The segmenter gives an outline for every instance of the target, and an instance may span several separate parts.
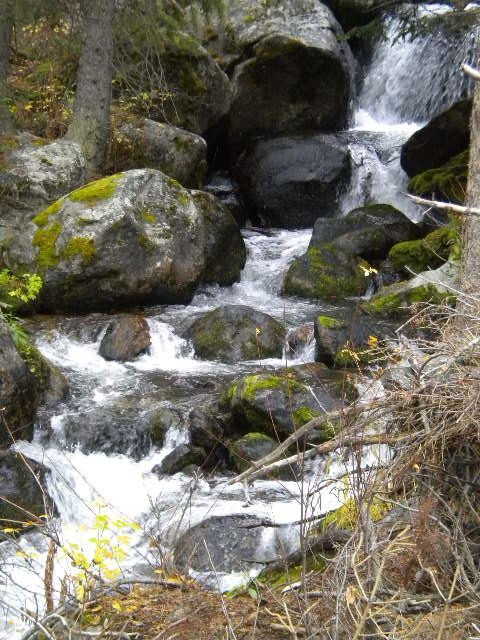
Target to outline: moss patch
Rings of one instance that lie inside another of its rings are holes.
[[[452,202],[463,203],[465,199],[467,183],[469,155],[469,151],[467,150],[454,157],[448,162],[440,168],[428,170],[414,177],[409,181],[408,190],[412,193],[421,196],[431,197],[432,196]]]
[[[436,230],[430,233],[423,239],[401,242],[394,245],[387,256],[397,270],[401,270],[409,274],[422,272],[430,268],[434,269],[440,266],[448,259],[451,251],[459,240],[458,234],[452,227],[448,226]]]
[[[316,318],[318,322],[323,328],[330,329],[343,328],[345,325],[345,323],[335,318],[321,315]]]
[[[451,304],[455,304],[455,296],[448,292],[440,292],[434,285],[430,284],[423,285],[410,289],[404,289],[404,283],[397,283],[385,288],[362,307],[368,312],[385,317],[400,317],[409,313],[408,307],[416,303],[427,302],[438,305],[444,303]]]
[[[92,239],[84,237],[74,237],[69,240],[65,248],[61,250],[60,254],[63,259],[71,260],[78,256],[82,256],[82,263],[86,265],[90,264],[95,258],[97,254],[97,250]]]
[[[54,267],[58,265],[60,258],[57,252],[57,242],[62,230],[61,223],[55,222],[47,228],[46,227],[42,227],[37,230],[32,241],[32,245],[38,249],[37,258],[36,258],[38,266],[41,270],[46,270]]]
[[[69,195],[69,199],[74,202],[85,202],[91,206],[100,201],[111,198],[115,193],[119,182],[123,175],[122,173],[118,173],[111,176],[108,176],[96,181],[90,183],[74,191]]]
[[[33,221],[37,226],[41,227],[45,227],[49,222],[50,217],[55,215],[59,212],[61,208],[65,198],[61,198],[61,199],[55,202],[34,217]]]

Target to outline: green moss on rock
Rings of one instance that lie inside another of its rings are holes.
[[[327,329],[333,329],[345,327],[345,323],[333,317],[320,315],[316,318],[321,326]]]
[[[59,253],[63,259],[70,260],[78,256],[82,256],[82,263],[86,265],[90,264],[95,259],[97,254],[97,250],[94,244],[93,239],[84,237],[74,237],[69,240],[65,248]]]
[[[419,273],[425,271],[429,268],[435,269],[445,262],[449,257],[451,250],[458,241],[458,234],[452,227],[448,226],[435,230],[429,234],[423,239],[401,242],[394,245],[391,249],[388,255],[389,260],[397,270],[401,270],[409,274],[413,271],[413,273]]]
[[[119,182],[122,177],[123,173],[118,173],[111,176],[104,177],[99,180],[90,183],[70,193],[69,198],[72,202],[85,202],[90,205],[93,205],[100,201],[111,198],[115,193]]]
[[[37,230],[32,241],[32,245],[38,249],[38,251],[36,259],[39,269],[46,270],[57,266],[60,260],[57,250],[57,241],[63,228],[59,222],[55,222],[48,227],[42,227]]]
[[[50,217],[55,215],[59,212],[61,208],[65,198],[62,198],[52,204],[34,217],[33,220],[34,224],[40,227],[44,227],[50,222]]]
[[[409,313],[408,307],[416,303],[427,302],[438,305],[444,303],[453,304],[456,297],[446,291],[444,293],[431,284],[427,284],[408,289],[404,288],[404,283],[397,283],[385,288],[368,302],[364,304],[364,309],[368,312],[385,317],[400,317]]]
[[[463,203],[465,198],[468,172],[469,151],[467,150],[454,157],[440,168],[428,170],[412,178],[409,183],[408,190],[412,193],[421,196],[431,197],[433,195],[438,198],[453,202]]]

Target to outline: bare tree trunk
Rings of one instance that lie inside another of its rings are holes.
[[[88,173],[92,176],[102,173],[106,158],[110,131],[110,113],[113,54],[113,30],[114,0],[83,0],[83,29],[81,53],[78,72],[73,121],[68,133],[68,137],[80,143],[86,155]]]
[[[467,214],[464,219],[463,228],[462,267],[462,289],[468,294],[480,297],[480,217]],[[466,201],[467,207],[480,208],[480,81],[476,81],[471,122],[470,158]],[[477,41],[477,61],[480,66],[480,34]]]
[[[14,5],[14,0],[0,0],[0,134],[14,130],[11,115],[9,108],[9,97],[8,76],[11,48],[11,40],[13,27]]]

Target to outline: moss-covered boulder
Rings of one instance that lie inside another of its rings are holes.
[[[266,373],[245,376],[235,381],[225,393],[222,399],[222,408],[230,411],[232,418],[229,428],[233,434],[253,432],[265,434],[278,440],[286,437],[299,427],[316,417],[321,416],[327,411],[338,409],[356,397],[356,392],[349,377],[344,372],[328,370],[324,365],[312,364],[298,366],[270,374]],[[337,425],[326,420],[323,425],[308,436],[311,441],[321,442],[334,436]]]
[[[469,156],[469,151],[467,150],[455,156],[450,160],[439,168],[431,169],[417,175],[410,180],[408,186],[409,192],[416,195],[456,203],[463,203],[465,199],[467,183]]]
[[[458,232],[451,226],[447,226],[435,230],[422,239],[402,242],[398,243],[392,247],[388,255],[388,259],[394,268],[409,275],[416,274],[425,271],[429,268],[434,269],[445,263],[448,259],[452,251],[459,243],[459,239]]]
[[[409,314],[411,305],[419,303],[443,304],[441,303],[455,304],[455,296],[451,289],[457,289],[459,284],[458,280],[459,268],[456,262],[449,261],[435,270],[424,272],[407,281],[398,282],[383,288],[362,306],[368,312],[383,317],[401,317]]]
[[[234,168],[234,173],[238,183],[242,197],[248,208],[251,216],[268,224],[285,228],[310,227],[319,216],[330,216],[336,211],[339,193],[346,187],[350,176],[351,166],[350,154],[347,146],[338,136],[315,133],[310,133],[282,137],[261,141],[251,145],[241,156]]]
[[[230,214],[212,195],[198,191],[187,191],[177,182],[158,171],[147,169],[129,171],[100,179],[72,192],[37,214],[33,220],[36,230],[31,241],[34,254],[32,270],[42,272],[44,284],[39,302],[44,309],[55,310],[65,309],[86,311],[141,304],[188,302],[201,282],[216,282],[229,285],[238,278],[246,257],[245,247],[236,222]]]
[[[0,205],[2,222],[0,226],[0,266],[6,266],[16,273],[25,272],[31,264],[33,256],[31,238],[35,229],[32,219],[38,211],[46,207],[50,203],[84,183],[86,173],[85,158],[79,144],[69,141],[61,140],[51,143],[27,134],[22,134],[17,136],[0,136]]]
[[[276,135],[309,129],[329,131],[340,129],[346,125],[351,91],[352,65],[353,58],[339,25],[328,8],[321,4],[303,0],[292,3],[287,0],[279,0],[273,4],[242,0],[237,7],[232,7],[231,33],[238,50],[243,53],[242,62],[235,67],[233,78],[233,97],[230,115],[230,133],[232,142],[237,148],[258,135]]]
[[[269,315],[243,305],[226,305],[203,315],[195,321],[186,334],[192,341],[197,357],[208,360],[216,360],[232,363],[244,360],[252,360],[270,358],[281,358],[285,340],[285,328],[283,324]]]
[[[25,525],[37,524],[41,526],[45,521],[41,516],[54,513],[54,506],[46,490],[46,482],[47,469],[42,465],[10,449],[8,450],[0,450],[0,521],[3,527],[22,531]]]
[[[0,313],[0,405],[3,409],[0,424],[0,446],[6,447],[12,444],[12,440],[30,440],[33,434],[33,426],[38,408],[44,403],[52,406],[63,399],[68,391],[68,386],[62,374],[50,363],[45,359],[31,342],[21,328],[17,325],[10,327]]]
[[[315,223],[309,248],[318,247],[325,243],[332,243],[341,250],[369,261],[381,260],[386,257],[388,251],[392,245],[399,242],[418,238],[420,230],[405,214],[388,204],[372,204],[354,209],[344,216],[338,216],[332,219],[318,218]]]
[[[382,346],[382,340],[388,335],[392,336],[394,332],[394,327],[385,323],[375,322],[363,313],[346,314],[344,318],[320,315],[315,319],[314,327],[316,346],[315,357],[316,361],[325,363],[330,366],[345,367],[353,367],[378,362],[385,357]]]
[[[159,170],[178,181],[184,186],[190,188],[199,188],[204,184],[207,172],[207,142],[200,136],[168,124],[156,122],[149,119],[144,119],[137,122],[123,124],[114,134],[111,155],[111,164],[114,172],[138,168],[150,168]]]
[[[408,175],[412,177],[431,169],[437,168],[445,164],[453,157],[468,149],[470,137],[470,120],[472,108],[472,98],[458,102],[434,118],[425,126],[413,134],[403,146],[401,152],[401,165]]]
[[[319,246],[309,248],[306,254],[296,259],[291,265],[285,277],[283,290],[284,294],[317,299],[336,299],[354,296],[361,296],[367,291],[368,279],[366,275],[366,269],[368,275],[368,265],[362,260],[337,248],[332,244],[327,243]]]

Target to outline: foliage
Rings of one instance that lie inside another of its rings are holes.
[[[127,558],[130,548],[132,537],[132,533],[141,529],[140,525],[120,518],[114,519],[105,511],[105,505],[99,501],[96,505],[96,512],[90,530],[92,534],[88,541],[88,548],[74,542],[68,543],[61,549],[71,562],[74,572],[71,578],[74,586],[77,599],[81,602],[87,601],[99,584],[116,579],[121,573],[119,566],[121,562]]]
[[[7,269],[0,270],[0,315],[3,312],[8,314],[17,310],[35,301],[39,294],[43,284],[42,279],[40,275],[27,273],[20,275],[16,275]]]

